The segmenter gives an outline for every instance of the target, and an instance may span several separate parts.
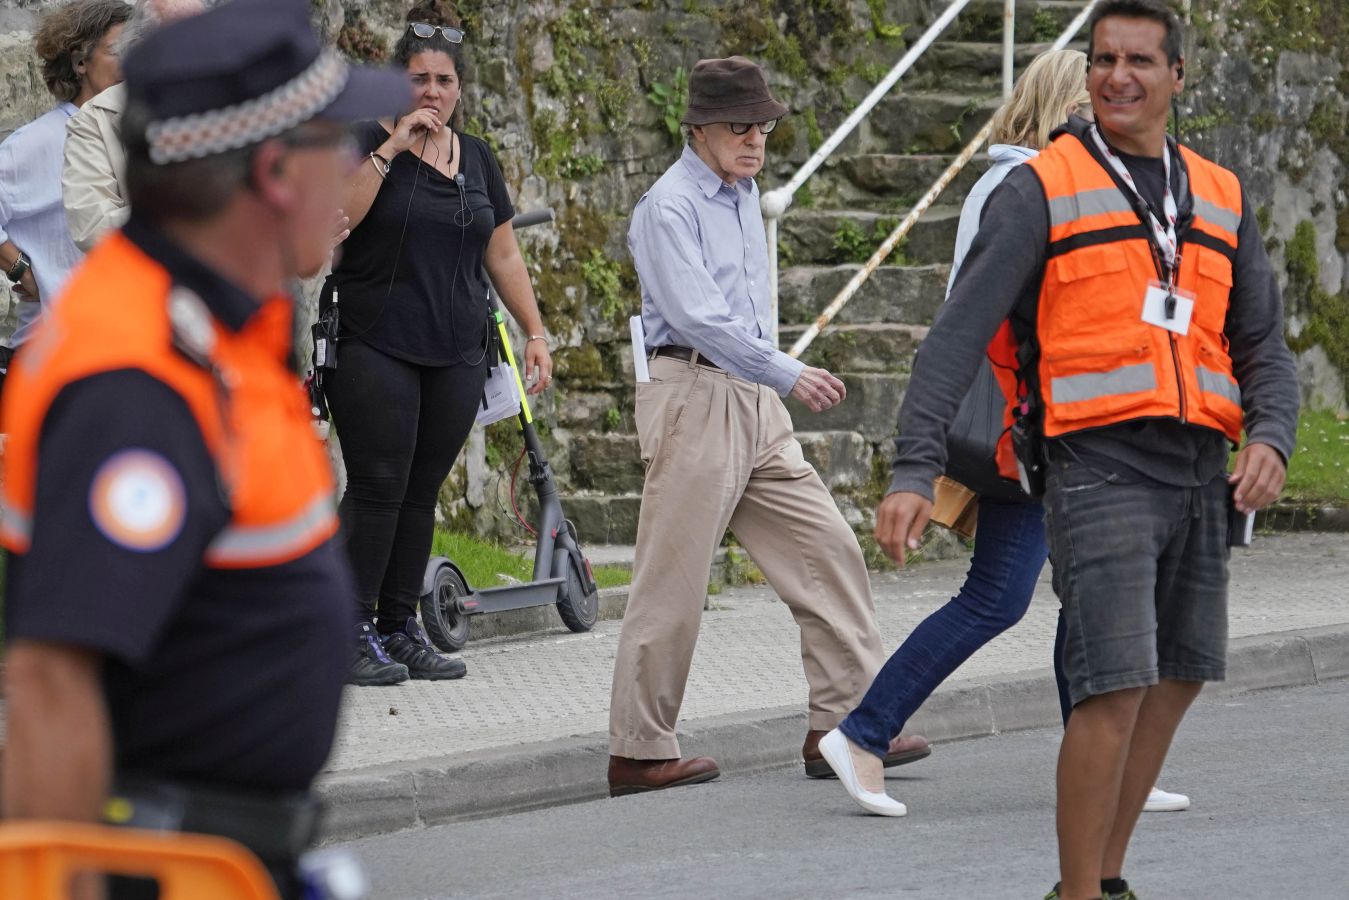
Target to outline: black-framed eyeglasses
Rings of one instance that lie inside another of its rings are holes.
[[[462,43],[465,33],[460,29],[449,26],[439,26],[426,23],[410,23],[409,28],[417,38],[430,39],[439,31],[445,40],[454,44]]]
[[[728,123],[729,128],[733,134],[740,136],[747,134],[751,127],[757,127],[759,132],[766,135],[772,132],[778,123],[779,119],[773,119],[768,121],[755,124],[747,123]]]

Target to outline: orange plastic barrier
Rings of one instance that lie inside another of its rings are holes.
[[[67,900],[72,876],[84,870],[152,878],[159,881],[161,900],[279,900],[274,885],[261,863],[244,847],[228,839],[192,834],[170,833],[73,823],[0,823],[0,897],[27,900]]]

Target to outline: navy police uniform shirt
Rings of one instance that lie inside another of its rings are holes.
[[[215,463],[192,412],[178,392],[140,370],[126,369],[88,376],[65,387],[49,408],[41,434],[30,550],[11,559],[5,616],[7,636],[84,647],[101,654],[118,770],[254,789],[306,789],[330,752],[350,654],[356,602],[346,559],[333,538],[283,565],[215,570],[201,562],[208,544],[230,521]],[[185,254],[158,233],[133,220],[123,233],[200,297],[223,326],[238,331],[259,306],[252,298]]]

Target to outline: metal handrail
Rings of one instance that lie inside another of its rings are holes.
[[[833,319],[906,235],[970,160],[992,131],[992,122],[986,123],[930,188],[905,218],[893,231],[804,333],[797,340],[789,351],[790,357],[797,358]],[[1100,0],[1089,0],[1086,6],[1053,43],[1048,50],[1059,50],[1066,46],[1082,27]],[[1005,11],[1005,28],[1011,32],[1012,18]],[[1004,80],[1005,97],[1009,91]],[[773,299],[776,311],[776,292]],[[774,246],[770,242],[770,254]],[[1009,4],[1015,0],[1004,0]]]
[[[778,284],[778,253],[777,248],[778,220],[789,208],[795,193],[851,133],[927,49],[950,23],[972,0],[952,0],[949,6],[866,97],[785,185],[767,192],[761,196],[761,207],[765,220],[769,259],[771,318],[773,325],[773,342],[777,341],[779,299]],[[1004,0],[1008,4],[1014,6],[1014,0]]]

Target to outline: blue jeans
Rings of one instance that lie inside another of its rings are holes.
[[[1047,554],[1042,508],[1038,503],[1009,503],[980,498],[974,552],[967,578],[958,594],[923,621],[885,663],[860,704],[838,727],[852,742],[883,758],[893,737],[899,734],[907,720],[948,676],[983,645],[1021,620],[1027,610]]]

